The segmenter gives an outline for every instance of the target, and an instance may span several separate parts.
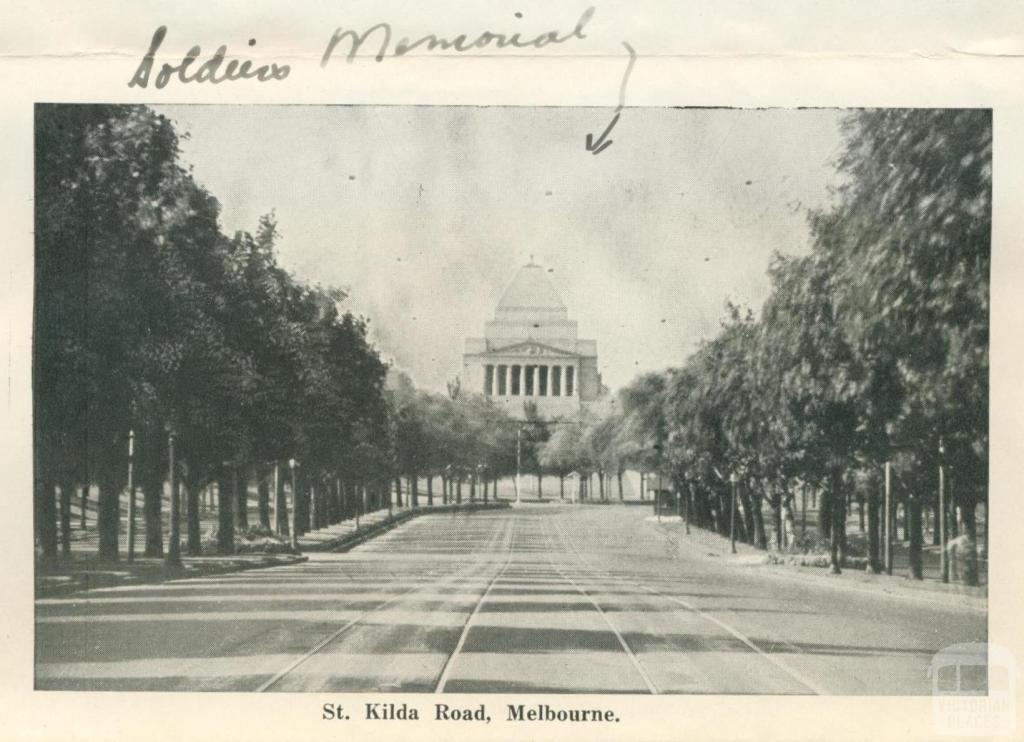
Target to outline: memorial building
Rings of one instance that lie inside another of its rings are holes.
[[[462,383],[472,391],[483,394],[506,407],[511,417],[521,420],[525,415],[525,404],[532,402],[543,419],[579,419],[582,411],[596,403],[604,392],[597,368],[596,340],[578,338],[576,321],[568,318],[568,311],[542,267],[533,263],[522,266],[499,301],[493,319],[485,323],[484,337],[466,339]]]

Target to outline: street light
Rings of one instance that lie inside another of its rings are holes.
[[[181,566],[180,551],[180,495],[176,475],[175,450],[175,432],[173,427],[168,424],[166,430],[168,437],[168,477],[170,486],[171,504],[170,531],[168,549],[165,559],[166,564],[173,567]]]
[[[288,516],[290,545],[293,551],[297,551],[298,547],[297,543],[296,526],[296,509],[297,503],[296,470],[298,463],[295,458],[290,458],[288,462],[291,474],[291,499]]]
[[[515,481],[516,497],[516,504],[520,504],[521,479],[520,481],[521,458],[521,449],[522,425],[517,426],[516,470],[516,477]]]
[[[128,453],[128,513],[127,536],[127,562],[133,562],[135,553],[135,530],[136,506],[135,491],[133,479],[134,437],[134,430],[129,430]]]
[[[938,498],[939,502],[938,513],[938,525],[940,532],[940,572],[943,583],[949,583],[949,567],[947,551],[947,519],[945,497],[945,475],[944,464],[945,448],[943,440],[940,436],[938,448],[939,458],[939,485]]]
[[[736,554],[736,528],[737,492],[737,488],[738,478],[735,472],[730,473],[730,481],[732,486],[731,499],[730,529],[731,549],[731,553]]]

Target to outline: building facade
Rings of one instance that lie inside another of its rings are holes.
[[[598,401],[603,389],[598,371],[596,340],[578,339],[577,322],[568,318],[568,311],[543,268],[531,262],[520,269],[498,303],[493,319],[485,323],[483,338],[467,338],[464,355],[463,382],[471,391],[482,394],[505,406],[512,418],[523,419],[527,402],[535,404],[540,416],[546,419],[578,419],[583,411]]]

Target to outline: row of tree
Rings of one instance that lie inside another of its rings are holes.
[[[988,498],[988,378],[992,128],[990,112],[981,110],[869,110],[850,113],[844,123],[845,146],[837,164],[843,180],[827,210],[810,215],[811,250],[800,256],[776,256],[770,269],[771,292],[759,314],[732,306],[718,336],[703,343],[682,367],[640,377],[621,393],[615,412],[575,436],[607,444],[590,447],[599,465],[616,469],[627,466],[670,476],[696,523],[729,533],[733,479],[737,480],[741,536],[763,548],[768,545],[761,504],[769,506],[781,546],[784,512],[793,512],[793,495],[808,486],[822,493],[820,530],[829,540],[832,569],[838,571],[845,558],[847,504],[851,498],[867,501],[869,569],[879,570],[885,482],[906,511],[912,576],[921,578],[922,508],[935,511],[936,540],[945,543],[963,521],[967,583],[978,582],[976,508]]]
[[[40,548],[47,557],[58,553],[58,523],[67,524],[72,490],[81,485],[98,485],[99,554],[104,558],[118,558],[119,502],[131,449],[135,481],[143,490],[147,556],[163,555],[161,492],[171,480],[168,561],[179,560],[181,492],[186,492],[188,515],[198,514],[199,491],[217,481],[224,514],[240,499],[237,481],[258,473],[262,501],[283,497],[285,476],[266,476],[298,458],[307,499],[314,486],[327,493],[340,479],[374,493],[391,477],[392,457],[384,384],[387,367],[367,339],[367,321],[341,309],[344,293],[301,283],[278,264],[274,251],[278,233],[273,215],[262,218],[255,233],[223,234],[218,223],[219,204],[179,161],[179,136],[169,120],[142,106],[39,106],[36,110],[36,177],[33,378],[36,525]],[[187,549],[199,549],[198,515],[188,520]],[[277,492],[266,492],[269,481],[278,481]]]

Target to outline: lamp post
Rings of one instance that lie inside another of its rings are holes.
[[[295,458],[290,458],[288,462],[291,474],[291,501],[288,508],[289,533],[290,545],[293,551],[297,551],[298,547],[297,542],[296,528],[297,482],[296,470],[298,463]]]
[[[736,554],[736,527],[737,493],[737,488],[738,478],[735,472],[730,473],[731,491],[730,535],[731,545],[731,553]]]
[[[521,456],[521,449],[522,427],[521,425],[517,427],[516,467],[515,485],[516,493],[516,504],[520,504],[520,496],[521,488],[520,484]]]
[[[180,553],[180,495],[176,475],[175,450],[175,434],[173,429],[168,425],[168,456],[169,478],[171,501],[170,528],[168,550],[165,559],[166,564],[173,567],[181,566]]]
[[[947,518],[945,498],[945,477],[944,458],[945,452],[944,441],[940,437],[938,446],[939,460],[938,473],[939,477],[938,502],[938,526],[940,533],[940,569],[942,583],[949,583],[949,565],[947,551]]]
[[[885,572],[890,576],[893,572],[893,546],[894,514],[891,484],[891,460],[886,460],[884,464],[884,497],[885,525],[884,564]]]
[[[127,535],[127,562],[134,562],[135,542],[135,490],[133,482],[134,430],[129,430],[128,453],[128,512]]]

